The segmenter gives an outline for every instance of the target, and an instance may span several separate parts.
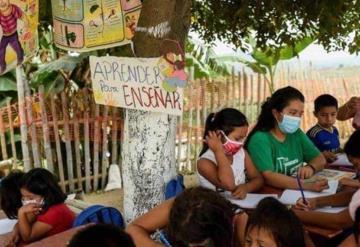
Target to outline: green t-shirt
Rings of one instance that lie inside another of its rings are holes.
[[[281,142],[274,137],[270,132],[257,131],[251,138],[248,145],[248,151],[255,165],[261,172],[268,171],[272,171],[290,176],[294,174],[305,161],[307,163],[320,154],[320,152],[307,136],[299,129],[299,130],[292,134],[287,134],[284,142]]]

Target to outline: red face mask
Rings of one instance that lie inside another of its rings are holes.
[[[221,132],[226,140],[226,142],[222,145],[225,153],[227,155],[235,155],[243,146],[243,142],[240,142],[234,141],[228,138],[222,130]]]

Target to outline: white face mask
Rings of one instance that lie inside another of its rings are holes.
[[[43,198],[39,200],[35,199],[31,200],[26,200],[22,199],[22,205],[24,206],[30,204],[39,204],[37,205],[43,206],[44,204],[44,200]]]

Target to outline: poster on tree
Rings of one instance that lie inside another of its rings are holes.
[[[52,0],[53,24],[54,24],[55,44],[60,48],[71,51],[83,52],[129,44],[134,34],[141,10],[141,0]]]
[[[94,97],[97,104],[99,104],[147,111],[160,112],[175,115],[181,115],[183,110],[183,90],[187,82],[187,76],[184,71],[184,63],[178,60],[179,56],[169,52],[167,55],[159,58],[143,58],[113,57],[109,56],[103,57],[90,56],[90,60],[91,78]]]
[[[1,28],[0,35],[1,39],[0,44],[0,74],[3,74],[21,64],[36,53],[37,36],[38,18],[38,0],[0,0],[0,24]]]

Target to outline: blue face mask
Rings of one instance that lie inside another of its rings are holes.
[[[287,115],[283,115],[283,119],[282,121],[278,123],[279,129],[285,134],[290,134],[294,133],[300,128],[301,118]]]

